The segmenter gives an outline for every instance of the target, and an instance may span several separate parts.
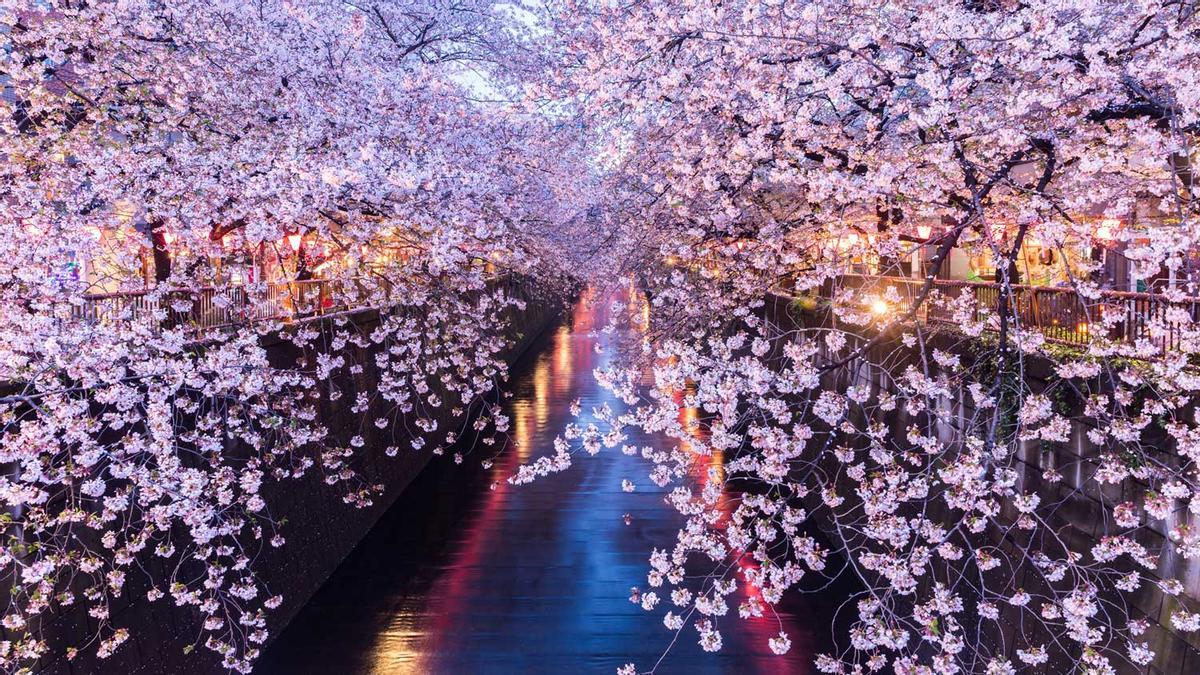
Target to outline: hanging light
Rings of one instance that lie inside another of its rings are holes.
[[[1109,241],[1113,239],[1114,235],[1114,229],[1119,228],[1120,224],[1120,221],[1115,219],[1104,219],[1101,222],[1095,233],[1096,237],[1097,238],[1103,241]]]
[[[917,225],[917,235],[922,239],[928,240],[932,233],[932,227],[928,225]]]
[[[298,252],[302,243],[303,235],[299,233],[288,234],[286,238],[290,246],[294,252]]]

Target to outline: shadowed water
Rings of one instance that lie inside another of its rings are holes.
[[[674,635],[660,623],[670,599],[649,613],[629,601],[631,586],[647,588],[648,555],[653,548],[671,548],[681,519],[663,500],[664,491],[648,481],[646,461],[611,448],[594,457],[579,457],[570,471],[515,488],[504,482],[524,460],[550,453],[553,439],[571,419],[568,407],[578,397],[585,411],[612,398],[594,382],[592,371],[610,357],[593,349],[608,338],[588,334],[601,326],[605,303],[582,302],[558,328],[547,332],[513,371],[506,411],[512,420],[512,441],[490,470],[480,466],[477,454],[458,466],[447,457],[434,459],[264,655],[255,673],[610,673],[631,661],[643,672],[655,665]],[[688,625],[656,671],[662,673],[810,673],[813,653],[827,649],[834,610],[846,595],[804,596],[775,616],[743,622],[736,617],[736,606],[744,597],[740,591],[731,597],[731,613],[720,621],[725,647],[717,654],[705,654],[696,643],[697,631]],[[773,656],[766,641],[783,627],[794,642],[787,656]],[[635,493],[622,492],[621,480],[627,478],[638,484]],[[662,439],[633,439],[640,445],[667,442]]]

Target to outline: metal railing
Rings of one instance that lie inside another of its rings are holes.
[[[1161,293],[1101,291],[1096,299],[1083,298],[1074,288],[1012,285],[1008,302],[1011,315],[1024,329],[1037,328],[1050,342],[1084,346],[1101,337],[1111,341],[1132,344],[1148,341],[1161,351],[1176,350],[1187,333],[1197,330],[1192,324],[1200,321],[1200,298],[1190,297],[1173,300]],[[963,294],[970,294],[976,321],[983,320],[987,314],[994,316],[999,308],[1001,286],[997,283],[948,280],[933,280],[937,298],[928,298],[917,310],[915,318],[922,321],[946,324],[957,323],[954,307]],[[864,290],[881,296],[890,286],[901,299],[901,306],[893,308],[899,314],[910,313],[925,284],[923,279],[904,277],[857,275],[843,275],[837,284],[827,284],[821,295],[831,299],[835,288]]]
[[[357,278],[342,280],[314,280],[266,283],[248,286],[206,287],[191,289],[174,289],[156,293],[149,290],[85,295],[81,304],[73,307],[70,319],[96,325],[140,324],[159,327],[183,326],[195,334],[261,321],[290,320],[333,313],[367,305],[382,294],[385,298],[391,289],[376,283],[369,285]]]

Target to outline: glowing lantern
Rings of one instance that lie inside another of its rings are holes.
[[[1108,241],[1112,240],[1114,236],[1114,229],[1120,226],[1120,221],[1113,219],[1104,219],[1100,224],[1095,233],[1097,239]]]
[[[888,313],[890,306],[885,300],[876,298],[871,304],[870,307],[872,313],[878,316],[882,316]]]
[[[298,233],[287,235],[286,239],[294,252],[298,252],[302,243],[303,235]]]
[[[927,239],[931,236],[932,232],[931,226],[927,225],[919,225],[917,228],[917,232],[918,236],[922,239]]]

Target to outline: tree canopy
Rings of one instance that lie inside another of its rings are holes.
[[[204,642],[229,668],[248,672],[266,638],[266,614],[281,602],[255,574],[257,542],[285,545],[286,532],[261,486],[318,471],[360,506],[380,492],[355,471],[364,440],[334,438],[316,411],[341,395],[334,376],[376,369],[383,385],[354,407],[367,423],[409,435],[412,450],[455,448],[464,431],[483,433],[482,462],[499,449],[508,424],[493,402],[503,377],[504,309],[527,302],[503,280],[526,279],[550,300],[582,282],[609,289],[637,287],[615,314],[628,339],[614,368],[597,374],[616,399],[567,428],[551,453],[521,468],[514,483],[568,468],[574,454],[618,447],[647,456],[649,477],[687,519],[673,547],[653,552],[643,604],[676,633],[692,625],[705,649],[718,650],[733,591],[750,588],[741,618],[767,615],[785,594],[821,587],[807,580],[848,572],[864,583],[843,648],[817,660],[822,672],[1010,672],[1064,655],[1092,673],[1153,661],[1145,620],[1126,599],[1151,583],[1180,601],[1169,628],[1199,630],[1198,591],[1171,575],[1200,551],[1189,521],[1199,506],[1195,301],[1187,277],[1198,239],[1194,141],[1200,128],[1200,29],[1193,1],[1007,2],[687,1],[235,0],[0,0],[0,210],[0,373],[11,391],[0,399],[3,522],[0,573],[10,587],[0,665],[15,672],[45,655],[42,624],[62,607],[85,602],[98,627],[75,645],[109,654],[129,637],[109,616],[111,603],[148,555],[163,558],[172,578],[152,578],[150,597],[193,608],[204,621]],[[1031,242],[1063,264],[1062,292],[1082,314],[1065,346],[1029,320],[1021,259]],[[1133,314],[1104,285],[1105,251],[1117,251],[1145,279],[1165,275],[1153,313]],[[309,322],[297,290],[313,286],[380,310],[380,327],[364,334],[343,317]],[[1060,483],[1103,504],[1104,523],[1086,547],[1061,533],[1067,498],[1048,500]],[[960,255],[992,269],[990,291],[951,293],[936,282]],[[260,337],[277,332],[301,351],[296,364],[271,364]],[[677,438],[673,452],[648,453],[627,442],[632,429]],[[808,319],[788,323],[763,309],[771,297],[797,299]],[[1045,453],[1085,439],[1093,449],[1065,467]],[[238,320],[198,333],[200,311]],[[809,535],[808,520],[824,522],[833,552]],[[724,461],[697,479],[692,464],[717,453]],[[1168,535],[1162,552],[1143,543],[1151,529]],[[365,362],[346,357],[346,344],[375,350]],[[437,428],[443,409],[464,423],[462,429]],[[1051,373],[1043,387],[1027,376],[1036,364]],[[787,652],[791,638],[781,633],[768,646]],[[279,313],[246,314],[268,299]],[[1001,631],[1002,612],[1020,628]]]

